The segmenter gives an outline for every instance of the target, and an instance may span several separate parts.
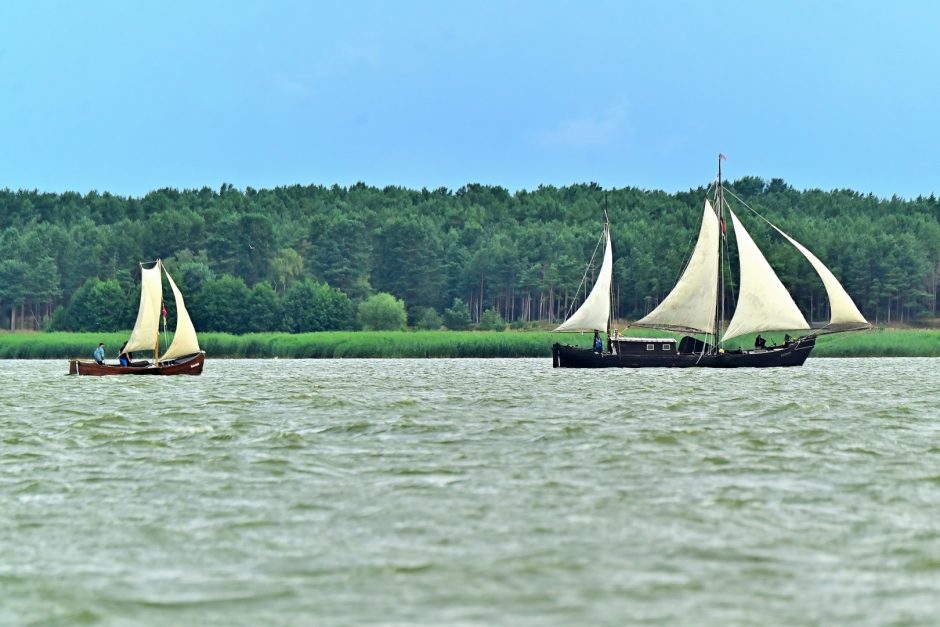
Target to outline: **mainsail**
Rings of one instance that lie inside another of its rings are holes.
[[[560,332],[593,331],[607,331],[610,315],[610,288],[613,268],[612,251],[609,228],[605,226],[605,252],[600,270],[594,286],[582,305],[566,320],[553,331]]]
[[[144,350],[151,351],[155,349],[159,332],[159,321],[162,295],[161,265],[159,261],[150,269],[141,268],[141,292],[140,303],[136,322],[124,350],[128,352]]]
[[[165,273],[175,299],[177,321],[173,340],[161,359],[166,361],[200,352],[197,335],[193,324],[184,303],[183,296],[170,275],[164,267]]]
[[[649,327],[687,332],[714,333],[719,263],[719,220],[709,200],[706,199],[701,227],[697,242],[687,266],[674,288],[659,305],[648,315],[636,322],[633,326]]]
[[[739,256],[740,270],[740,290],[735,312],[723,337],[724,340],[750,333],[756,333],[764,331],[799,330],[810,329],[809,325],[786,289],[734,212],[729,209],[735,234]]]

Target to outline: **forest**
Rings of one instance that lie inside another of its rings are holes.
[[[187,307],[199,331],[229,332],[357,330],[357,306],[372,295],[389,293],[405,305],[408,325],[420,328],[517,326],[558,322],[583,293],[582,283],[602,230],[605,203],[609,211],[615,265],[612,291],[616,318],[629,321],[647,313],[669,292],[690,254],[701,218],[705,187],[673,194],[635,188],[604,189],[594,183],[511,192],[501,187],[472,184],[456,189],[377,188],[360,183],[349,187],[312,185],[240,190],[226,183],[219,189],[159,189],[139,198],[107,194],[0,190],[0,326],[11,330],[102,331],[132,328],[139,298],[140,264],[160,258],[186,295]],[[726,187],[815,253],[836,274],[869,320],[885,326],[936,317],[940,274],[940,204],[934,196],[885,199],[848,190],[796,190],[781,180],[744,177]],[[810,321],[827,320],[826,293],[816,274],[800,254],[753,215],[738,214]],[[732,258],[727,282],[733,295],[737,263]]]

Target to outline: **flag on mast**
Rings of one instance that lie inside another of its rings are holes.
[[[719,160],[725,160],[727,159],[724,154],[720,153],[719,156]]]

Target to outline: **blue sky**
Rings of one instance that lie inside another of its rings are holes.
[[[608,187],[633,186],[674,192],[709,183],[718,152],[726,154],[726,176],[781,177],[796,188],[850,188],[875,195],[912,197],[940,191],[940,2],[689,1],[635,2],[470,1],[302,2],[50,1],[0,2],[0,188],[85,192],[95,190],[137,196],[162,187],[270,187],[295,183],[457,188],[471,181],[516,189],[594,181]]]

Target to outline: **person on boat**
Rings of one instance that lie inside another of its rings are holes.
[[[755,348],[763,349],[766,348],[766,341],[760,334],[756,337],[755,342]]]
[[[95,350],[93,356],[96,363],[100,364],[104,364],[105,355],[104,346],[105,346],[102,341]]]
[[[599,332],[595,330],[593,344],[594,352],[599,353],[603,352],[603,344],[599,336]]]
[[[784,346],[788,346],[793,342],[793,338],[789,334],[785,334],[784,342]]]
[[[121,366],[130,366],[130,354],[125,352],[125,348],[127,344],[126,340],[122,345],[119,351],[118,359]]]

